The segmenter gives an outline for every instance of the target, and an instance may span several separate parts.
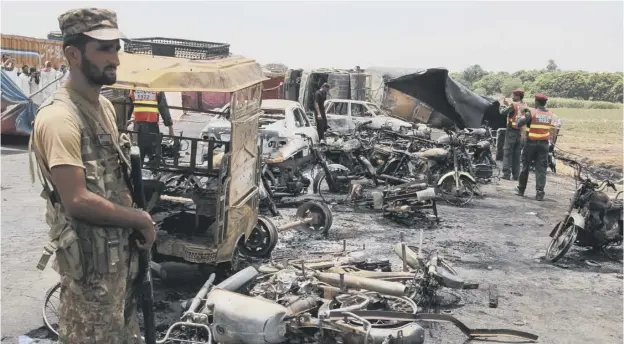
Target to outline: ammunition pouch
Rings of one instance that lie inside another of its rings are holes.
[[[60,274],[71,276],[72,278],[77,280],[82,279],[85,273],[83,253],[80,246],[81,246],[76,232],[69,226],[67,226],[58,239],[58,247],[56,251],[56,259]]]
[[[130,274],[135,277],[138,273],[138,263],[131,261],[137,259],[137,255],[132,256],[129,243],[129,236],[120,228],[96,228],[88,226],[78,226],[76,230],[72,225],[67,225],[61,233],[58,239],[50,242],[44,249],[44,255],[39,265],[41,270],[47,263],[47,257],[44,262],[45,255],[51,256],[56,246],[56,258],[60,274],[69,276],[77,280],[81,279],[86,275],[94,273],[100,275],[115,273],[123,269],[125,264],[129,264]]]

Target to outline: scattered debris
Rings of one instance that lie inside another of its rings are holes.
[[[497,308],[498,306],[498,301],[499,297],[497,285],[493,284],[490,284],[488,289],[489,299],[489,307],[492,308]]]

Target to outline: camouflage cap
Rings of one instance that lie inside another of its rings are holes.
[[[125,39],[126,37],[122,34],[118,28],[116,13],[110,10],[93,8],[83,8],[81,9],[72,9],[59,16],[58,20],[60,29],[64,37],[69,35],[84,34],[98,40],[108,40]]]

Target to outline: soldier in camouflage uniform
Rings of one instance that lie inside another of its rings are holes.
[[[117,131],[113,105],[100,94],[101,86],[114,84],[119,63],[118,52],[122,35],[118,28],[116,13],[100,9],[78,9],[68,11],[59,17],[60,28],[63,34],[63,49],[71,69],[71,74],[66,85],[56,91],[39,109],[31,137],[31,144],[44,190],[42,195],[47,201],[46,219],[51,228],[50,239],[38,267],[44,269],[50,256],[55,253],[61,280],[59,319],[59,343],[141,343],[141,338],[138,325],[136,295],[140,281],[138,277],[138,248],[148,249],[155,240],[155,231],[150,215],[133,207],[126,178],[128,171],[128,157],[129,139]],[[133,232],[140,234],[141,242],[130,237]],[[35,173],[31,162],[31,176]]]

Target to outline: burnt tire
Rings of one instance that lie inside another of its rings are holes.
[[[247,238],[239,243],[238,247],[242,255],[259,258],[266,258],[270,256],[278,241],[278,233],[277,228],[271,220],[263,216],[258,216],[258,222],[252,231],[249,238]]]
[[[451,175],[442,180],[440,184],[437,188],[436,193],[441,195],[442,199],[449,204],[457,206],[462,206],[468,204],[473,198],[476,192],[477,188],[477,184],[467,177],[463,175],[459,176],[460,187],[464,187],[466,192],[462,192],[461,195],[457,195],[454,189],[454,185],[455,181],[454,177]]]
[[[350,180],[345,186],[345,182],[337,182],[336,189],[329,187],[326,176],[325,171],[321,171],[314,177],[313,188],[313,193],[319,195],[323,201],[328,203],[332,201],[339,203],[343,202],[347,199],[349,192]],[[326,191],[321,191],[321,189],[324,184],[328,185]],[[339,171],[331,171],[334,176],[339,175]]]
[[[299,219],[304,219],[312,216],[315,220],[309,224],[299,226],[299,229],[311,235],[320,234],[327,235],[333,223],[333,215],[330,209],[325,203],[316,201],[308,201],[297,208],[296,217]]]
[[[560,232],[559,236],[552,238],[548,246],[546,251],[545,258],[549,261],[554,263],[563,257],[567,253],[574,243],[578,234],[578,227],[574,223],[573,219],[569,219]],[[562,244],[556,245],[561,240],[559,239],[563,239]],[[556,225],[559,226],[559,223]]]

